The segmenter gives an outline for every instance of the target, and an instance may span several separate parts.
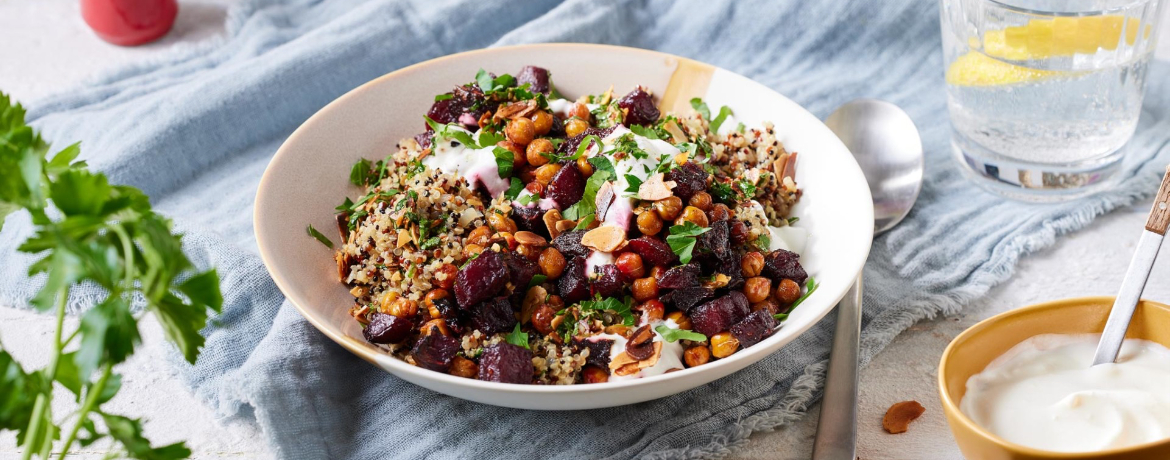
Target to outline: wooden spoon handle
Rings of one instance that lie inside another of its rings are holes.
[[[1145,228],[1160,235],[1165,235],[1170,222],[1170,167],[1168,167],[1156,197]]]

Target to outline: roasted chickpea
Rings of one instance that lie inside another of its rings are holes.
[[[705,212],[711,209],[713,205],[712,196],[706,192],[696,192],[689,200],[689,205],[700,209]]]
[[[644,302],[639,309],[650,321],[661,320],[664,316],[665,307],[663,303],[656,299],[652,299]]]
[[[636,253],[630,252],[623,252],[616,260],[616,266],[627,278],[632,279],[641,278],[645,276],[645,268],[641,256]]]
[[[446,321],[443,319],[432,319],[424,323],[420,328],[420,332],[421,336],[426,336],[436,332],[445,336],[450,336],[451,332],[448,327]]]
[[[540,333],[546,335],[552,333],[554,329],[551,324],[552,321],[556,315],[556,313],[551,307],[546,304],[542,304],[533,312],[532,321],[533,327]]]
[[[552,247],[547,247],[539,254],[538,264],[542,273],[546,276],[548,280],[553,280],[559,278],[565,269],[566,261],[563,255],[556,249]]]
[[[541,252],[540,248],[533,245],[523,244],[519,244],[516,249],[517,253],[526,258],[533,261],[537,261],[539,258]]]
[[[789,305],[796,301],[801,295],[801,287],[794,280],[788,279],[782,279],[775,289],[775,298],[783,305]]]
[[[449,296],[449,291],[442,289],[433,289],[424,296],[424,305],[430,309],[435,307],[434,302],[436,300],[446,298]],[[442,315],[438,315],[432,314],[432,317],[438,317]]]
[[[653,277],[637,278],[633,283],[631,289],[634,299],[642,302],[658,298],[658,285],[657,280]]]
[[[771,280],[765,277],[758,276],[756,277],[748,278],[745,283],[743,288],[743,292],[750,303],[761,302],[769,297],[771,289]]]
[[[741,260],[741,267],[742,273],[745,278],[749,278],[759,276],[764,265],[764,256],[759,252],[754,251],[745,253]]]
[[[594,170],[593,166],[589,163],[587,158],[584,155],[576,160],[576,165],[578,169],[584,177],[588,178],[593,174]]]
[[[492,229],[486,225],[481,225],[470,232],[467,237],[466,242],[471,244],[486,245],[492,233]]]
[[[740,345],[739,341],[729,332],[724,331],[714,335],[709,338],[712,355],[718,358],[724,358],[736,352]]]
[[[436,273],[435,279],[440,288],[449,290],[453,287],[456,277],[459,268],[452,264],[443,264]]]
[[[695,345],[688,348],[684,351],[684,361],[688,368],[696,367],[705,364],[710,361],[711,353],[706,345]]]
[[[528,163],[534,166],[542,166],[549,163],[549,159],[545,156],[553,153],[555,148],[550,140],[542,138],[536,139],[529,143],[526,149],[525,155]]]
[[[383,312],[402,318],[407,318],[412,320],[417,315],[418,305],[417,301],[400,297],[391,303],[389,310]]]
[[[727,220],[731,217],[730,209],[724,204],[720,203],[715,203],[707,214],[708,220],[711,222],[715,222]]]
[[[541,166],[535,170],[535,180],[540,183],[547,186],[551,181],[561,167],[559,164],[550,163]]]
[[[650,269],[649,276],[656,280],[660,280],[665,273],[667,268],[660,266],[655,266]]]
[[[582,374],[583,383],[591,384],[592,383],[604,383],[608,381],[609,375],[607,371],[595,365],[587,365],[582,368],[581,374]]]
[[[654,235],[658,233],[662,230],[663,224],[662,220],[655,211],[646,210],[646,211],[639,214],[636,221],[639,231],[645,235]]]
[[[666,315],[665,319],[674,321],[678,328],[684,330],[691,330],[693,326],[693,323],[687,315],[681,311],[676,310]]]
[[[536,134],[535,127],[532,121],[526,118],[519,117],[510,120],[505,127],[505,134],[507,139],[517,144],[526,146],[535,138]]]
[[[536,135],[545,135],[551,130],[553,123],[553,118],[551,114],[543,110],[538,110],[531,115],[531,119],[533,123]]]
[[[674,195],[670,197],[658,200],[654,203],[654,208],[659,218],[665,221],[671,221],[675,219],[683,209],[682,199]]]
[[[489,212],[488,219],[489,226],[499,233],[515,233],[517,230],[517,225],[512,219],[501,213],[493,212]]]
[[[584,120],[588,121],[591,116],[591,114],[587,104],[583,103],[575,103],[570,109],[568,115],[571,117],[575,117]]]
[[[511,152],[513,157],[513,164],[514,168],[520,168],[527,164],[525,148],[513,142],[506,140],[497,143],[497,146],[505,149]]]
[[[463,248],[463,256],[466,258],[470,258],[480,253],[484,250],[483,246],[476,244],[466,244]]]
[[[545,304],[551,307],[554,311],[559,312],[564,309],[565,305],[563,300],[560,296],[554,295],[550,295],[547,300]]]
[[[581,134],[589,127],[589,123],[587,121],[577,118],[571,118],[566,122],[564,127],[567,137],[575,137]]]
[[[763,301],[755,303],[750,306],[752,311],[766,310],[769,314],[774,315],[780,312],[780,307],[777,301],[774,298],[770,297]]]
[[[388,291],[382,294],[379,308],[378,310],[383,313],[390,314],[394,302],[398,300],[400,296],[399,292],[392,291]]]
[[[526,190],[533,195],[540,196],[543,194],[544,185],[540,183],[535,181],[530,181],[525,187]]]
[[[478,371],[478,365],[473,361],[461,356],[456,355],[451,362],[451,366],[449,371],[451,375],[467,378],[476,378]]]
[[[676,225],[681,225],[686,222],[690,222],[700,227],[709,227],[709,222],[707,216],[703,211],[696,207],[692,206],[687,206],[675,222]]]

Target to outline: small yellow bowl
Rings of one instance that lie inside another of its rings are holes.
[[[1065,453],[1044,451],[1011,443],[977,425],[959,409],[959,403],[965,394],[967,379],[981,371],[994,359],[1026,339],[1039,334],[1100,333],[1103,329],[1114,297],[1087,297],[1068,299],[1033,305],[1003,313],[976,324],[955,338],[943,353],[939,367],[939,390],[945,415],[958,445],[967,458],[975,460],[1025,459],[1032,460],[1077,459],[1124,460],[1170,459],[1170,439],[1119,449],[1088,453]],[[1170,306],[1155,302],[1143,301],[1139,304],[1126,337],[1145,339],[1170,347]]]

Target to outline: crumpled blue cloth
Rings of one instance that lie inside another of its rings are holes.
[[[1152,65],[1142,119],[1120,187],[1106,193],[1062,204],[1028,206],[983,193],[961,178],[950,152],[936,2],[916,0],[836,2],[714,1],[523,1],[253,0],[231,7],[227,38],[212,45],[181,51],[166,60],[119,71],[81,89],[31,104],[30,118],[58,146],[81,140],[84,158],[118,182],[140,187],[187,233],[186,248],[197,264],[217,266],[223,278],[225,310],[206,331],[209,340],[196,366],[178,364],[192,390],[220,412],[256,419],[280,458],[687,458],[725,455],[755,431],[776,428],[797,419],[818,395],[832,330],[833,315],[781,351],[736,374],[682,394],[632,406],[578,412],[541,412],[506,409],[468,402],[419,388],[362,362],[317,332],[282,298],[257,257],[251,226],[253,197],[264,167],[283,139],[314,112],[343,93],[382,74],[424,60],[468,49],[531,42],[572,41],[607,43],[655,49],[690,57],[742,73],[775,89],[822,116],[856,96],[883,98],[904,107],[921,129],[927,159],[926,182],[914,212],[900,226],[875,241],[866,270],[863,357],[866,361],[914,322],[940,314],[951,314],[1011,275],[1020,256],[1051,244],[1056,236],[1081,228],[1095,216],[1150,195],[1170,155],[1170,68],[1162,62]],[[27,215],[13,215],[0,234],[0,305],[24,305],[42,280],[25,280],[28,258],[14,249],[30,233]],[[80,292],[71,307],[85,308],[87,297]]]

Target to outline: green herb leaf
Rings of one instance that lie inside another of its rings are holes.
[[[536,286],[542,284],[547,281],[547,276],[543,274],[538,273],[533,276],[528,285],[529,289]]]
[[[506,138],[504,134],[492,131],[484,130],[480,130],[478,133],[478,143],[481,147],[494,146],[500,142],[505,140]]]
[[[479,69],[475,76],[475,80],[480,89],[485,92],[491,91],[494,87],[494,83],[493,79],[489,73],[483,69]]]
[[[690,104],[694,110],[700,114],[703,119],[710,120],[710,111],[706,103],[700,98],[697,97],[690,100]]]
[[[427,250],[437,247],[441,244],[440,238],[438,236],[434,236],[427,239],[420,245],[420,249]]]
[[[778,321],[782,321],[787,319],[789,315],[790,314],[784,313],[778,313],[771,316]]]
[[[595,214],[589,214],[580,220],[576,226],[575,226],[574,230],[583,230],[588,228],[591,223],[595,220]]]
[[[681,225],[675,225],[669,228],[670,235],[665,239],[673,252],[679,256],[681,263],[685,264],[691,261],[693,254],[693,250],[696,243],[695,237],[710,230],[710,228],[705,228],[688,221]]]
[[[820,285],[816,282],[814,278],[810,276],[806,282],[806,292],[799,298],[789,307],[789,311],[793,310],[807,299]]]
[[[497,167],[499,178],[507,178],[511,176],[514,163],[514,155],[511,151],[501,147],[496,147],[493,149],[493,153]]]
[[[567,219],[578,220],[596,212],[596,195],[604,183],[616,178],[613,165],[608,158],[601,156],[594,156],[589,159],[589,163],[594,167],[594,174],[587,179],[584,193],[579,201],[562,212],[563,216]]]
[[[651,139],[661,139],[658,132],[654,129],[649,127],[638,125],[631,125],[629,128],[634,134],[645,137]]]
[[[586,301],[582,301],[578,304],[581,311],[586,312],[594,311],[601,312],[609,312],[621,318],[624,325],[631,326],[636,323],[636,317],[631,310],[633,299],[627,296],[624,301],[611,297],[603,299],[599,297],[594,300]]]
[[[509,200],[516,200],[519,194],[524,190],[524,186],[522,182],[516,177],[512,177],[510,183],[510,187],[505,193],[505,197]]]
[[[434,102],[438,102],[440,101],[452,99],[454,97],[452,93],[448,93],[444,94],[440,94],[435,96],[434,98]]]
[[[520,324],[516,324],[512,332],[505,336],[505,340],[510,344],[523,347],[527,349],[529,345],[528,341],[529,337],[527,333],[521,331]]]
[[[434,132],[436,140],[441,139],[452,139],[466,147],[476,149],[480,147],[466,130],[458,126],[451,124],[440,124],[436,122],[428,117],[424,116],[426,123]]]
[[[761,251],[771,251],[771,242],[770,233],[766,228],[765,232],[760,234],[757,238],[754,243]]]
[[[323,234],[317,230],[316,230],[311,224],[307,226],[307,233],[311,236],[316,239],[328,248],[333,249],[334,245],[332,241],[327,237]]]
[[[706,341],[707,337],[703,334],[687,330],[667,327],[664,323],[656,327],[655,329],[662,337],[665,341],[673,343],[679,340],[687,340],[699,342]]]
[[[798,217],[788,217],[787,220],[788,225],[792,225],[798,222],[801,219]]]
[[[719,129],[724,122],[728,116],[732,115],[732,110],[726,106],[722,106],[718,114],[715,119],[711,120],[709,127],[710,132],[717,133]]]
[[[364,158],[355,163],[351,170],[350,177],[350,181],[353,185],[361,187],[365,186],[368,184],[371,167],[371,162]]]
[[[150,442],[142,435],[142,425],[141,420],[102,413],[101,416],[112,437],[122,444],[130,458],[145,460],[167,460],[188,458],[192,452],[181,442],[157,448],[151,446]]]
[[[745,134],[746,127],[743,122],[739,122],[736,128],[736,131],[741,134]]]
[[[636,196],[643,182],[639,177],[631,174],[625,174],[624,176],[628,184],[628,185],[624,192],[632,194],[634,196]]]

